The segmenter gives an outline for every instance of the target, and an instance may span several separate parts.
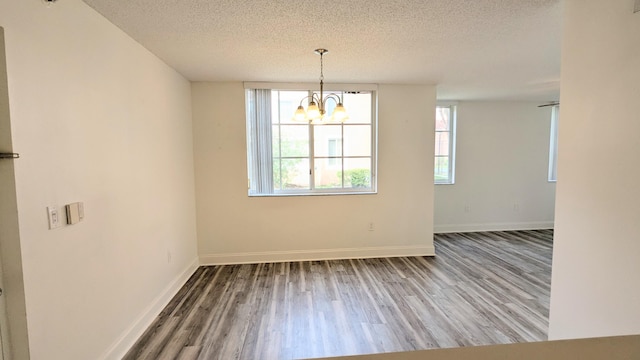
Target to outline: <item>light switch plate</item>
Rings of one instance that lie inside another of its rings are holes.
[[[78,204],[78,208],[79,218],[81,222],[84,218],[84,209],[83,202],[79,202]]]
[[[49,229],[54,229],[58,228],[62,226],[62,222],[60,217],[60,213],[57,207],[58,206],[49,206],[48,208],[47,206],[48,219]]]

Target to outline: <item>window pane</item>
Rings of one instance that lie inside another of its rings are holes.
[[[371,188],[371,158],[360,158],[358,159],[344,159],[344,188]]]
[[[342,159],[315,159],[314,179],[316,188],[342,188]]]
[[[340,139],[328,139],[328,154],[330,158],[328,160],[328,164],[332,166],[337,166],[335,165],[341,164],[342,140]]]
[[[436,156],[435,159],[434,173],[434,177],[436,182],[445,182],[449,180],[449,157],[440,157]]]
[[[279,157],[281,156],[280,151],[280,133],[279,128],[281,128],[277,125],[273,125],[275,126],[272,126],[272,155],[275,159],[275,157]]]
[[[328,142],[328,155],[331,157],[337,157],[341,155],[342,143],[341,139],[329,139]]]
[[[280,125],[280,152],[282,157],[298,157],[309,156],[309,132],[308,125]],[[277,126],[273,131],[277,131]]]
[[[437,107],[436,110],[436,128],[435,126],[436,131],[448,131],[450,128],[450,108],[448,107]]]
[[[301,102],[309,93],[306,91],[273,91],[272,94],[272,112],[275,114],[271,120],[276,124],[278,120],[282,123],[294,124],[299,123],[294,121],[293,120],[294,113]],[[309,100],[305,100],[301,103],[306,108]]]
[[[554,106],[552,109],[551,127],[550,140],[549,167],[548,178],[549,181],[557,181],[557,145],[558,137],[559,106]]]
[[[314,154],[319,157],[334,156],[341,156],[342,152],[341,139],[341,125],[324,125],[322,126],[314,126]]]
[[[282,180],[281,171],[281,163],[279,158],[273,158],[272,164],[273,168],[273,184],[274,190],[281,190],[282,188],[281,184]]]
[[[372,116],[372,93],[364,92],[355,94],[345,93],[343,96],[343,103],[349,118],[348,123],[356,123],[371,124]]]
[[[310,179],[309,172],[309,159],[279,159],[279,162],[274,158],[274,182],[279,184],[273,186],[278,190],[309,189],[310,185],[309,183]],[[277,165],[279,168],[275,169]]]
[[[344,125],[344,156],[371,156],[371,127],[364,125]]]
[[[436,106],[435,131],[435,142],[434,177],[435,184],[452,184],[454,177],[454,157],[455,151],[454,147],[455,139],[455,106]]]
[[[449,132],[436,132],[435,137],[435,155],[438,156],[448,156],[450,147],[449,140]]]

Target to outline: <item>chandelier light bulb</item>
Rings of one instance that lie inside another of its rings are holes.
[[[333,120],[337,121],[338,122],[343,122],[347,120],[348,116],[344,107],[342,103],[338,103],[336,107],[333,112],[332,116]]]
[[[308,118],[314,120],[321,117],[322,115],[320,110],[315,101],[311,101],[308,106],[307,113]]]
[[[308,121],[307,114],[305,110],[301,104],[297,109],[292,120],[298,122],[303,122]]]

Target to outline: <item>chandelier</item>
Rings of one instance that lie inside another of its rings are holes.
[[[300,122],[308,122],[314,124],[322,124],[338,122],[344,122],[349,118],[343,105],[342,97],[334,93],[330,93],[323,97],[323,87],[324,83],[323,68],[323,55],[329,51],[321,48],[314,50],[316,54],[320,55],[320,94],[314,93],[301,99],[300,104],[294,114],[293,120]],[[333,100],[336,104],[331,115],[327,119],[326,115],[326,106],[329,100]],[[309,99],[308,107],[306,111],[302,105],[303,101]]]

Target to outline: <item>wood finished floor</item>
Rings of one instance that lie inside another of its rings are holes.
[[[528,231],[442,234],[435,235],[436,257],[414,257],[294,262],[200,267],[123,359],[284,359],[307,358],[547,340],[553,230]]]

